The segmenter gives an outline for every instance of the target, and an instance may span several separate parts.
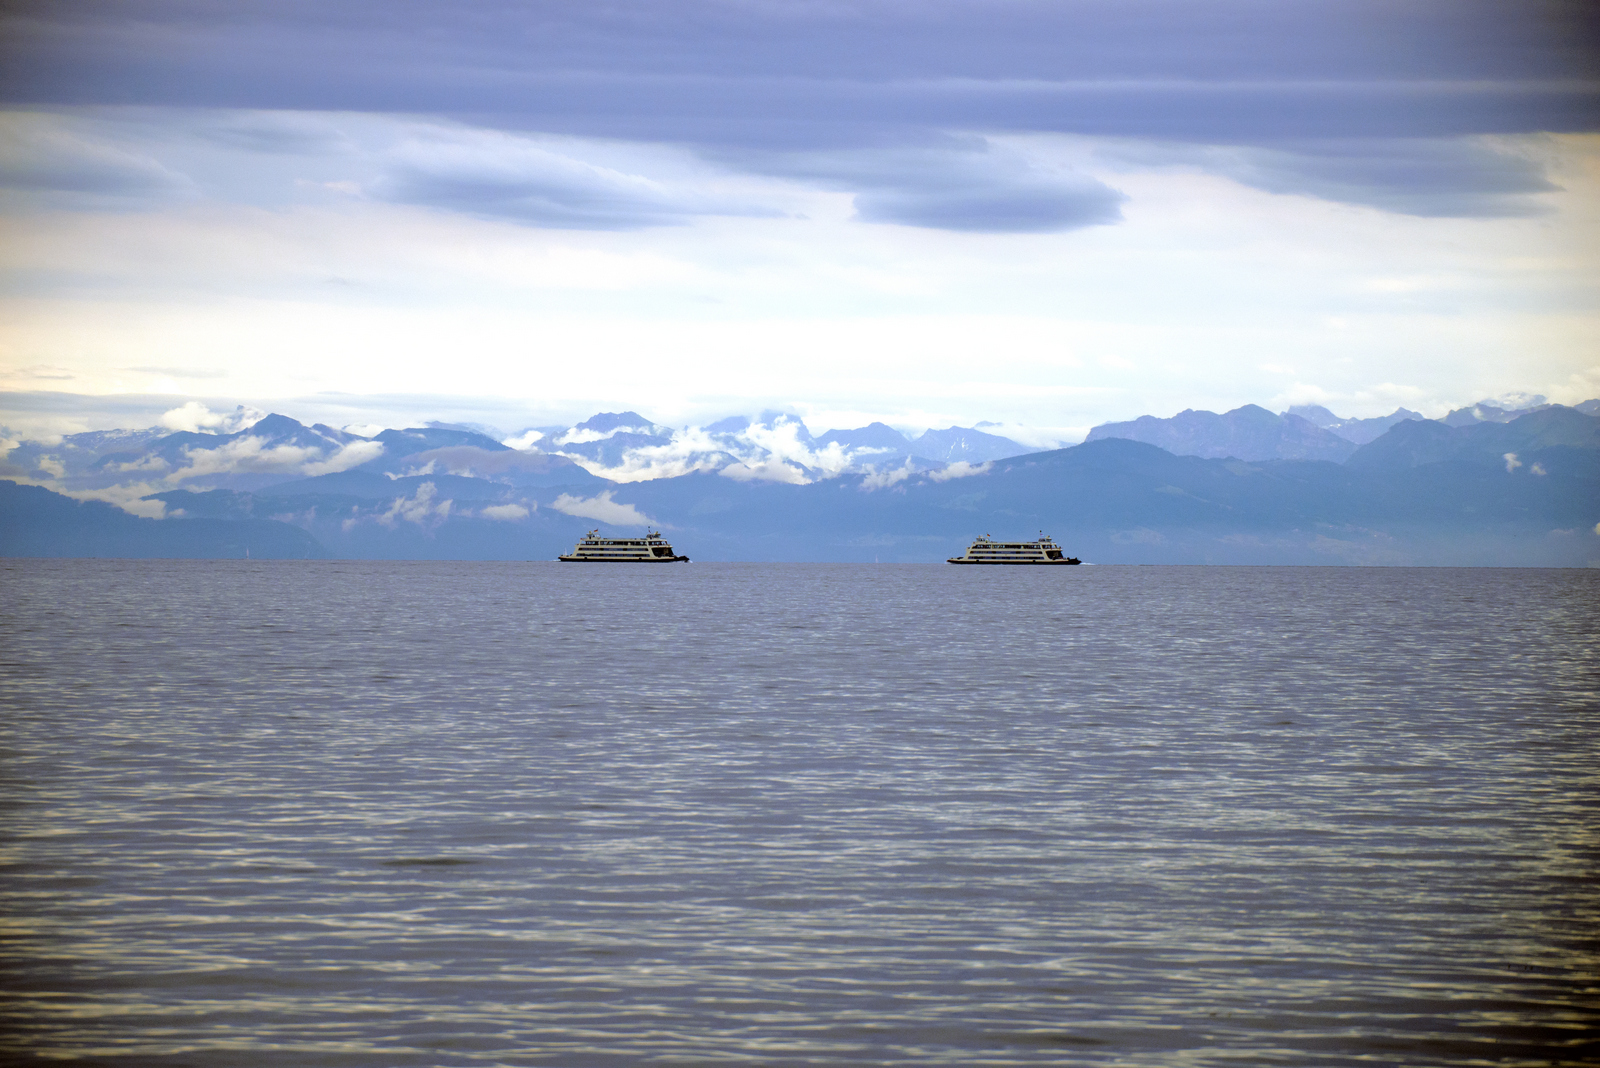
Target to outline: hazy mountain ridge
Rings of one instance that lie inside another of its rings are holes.
[[[1389,415],[1363,419],[1339,417],[1325,407],[1317,405],[1294,406],[1282,414],[1298,416],[1353,443],[1361,445],[1376,439],[1397,423],[1409,420],[1422,420],[1427,418],[1420,413],[1401,407]]]
[[[433,475],[477,478],[514,487],[575,486],[598,492],[609,486],[708,471],[743,481],[813,482],[855,472],[895,481],[913,473],[967,467],[1038,451],[1011,439],[975,428],[929,429],[914,439],[881,422],[813,435],[798,416],[774,410],[679,430],[652,422],[635,412],[603,412],[570,427],[532,428],[503,440],[482,428],[435,424],[363,435],[317,423],[308,427],[282,414],[256,414],[253,424],[242,407],[231,432],[116,430],[72,435],[53,445],[30,441],[17,442],[0,461],[0,474],[79,496],[99,496],[148,514],[166,492],[181,489],[262,489],[297,480],[309,483],[298,490],[372,496],[386,489],[365,476],[376,473],[391,479]],[[1342,462],[1397,423],[1421,418],[1406,408],[1376,419],[1342,419],[1324,407],[1306,406],[1278,415],[1250,404],[1223,414],[1189,410],[1167,420],[1151,417],[1094,427],[1087,440],[1117,437],[1144,441],[1177,454],[1249,460],[1320,459]],[[1444,425],[1503,424],[1521,415],[1557,407],[1531,396],[1526,411],[1484,403],[1453,411]],[[1600,401],[1589,401],[1585,406],[1600,413]]]
[[[1046,530],[1091,562],[1600,564],[1600,418],[1555,405],[1511,421],[1450,427],[1436,421],[1402,421],[1342,464],[1311,460],[1247,460],[1180,456],[1148,444],[1113,437],[985,463],[852,472],[806,482],[733,478],[711,470],[620,485],[597,479],[562,457],[458,444],[368,462],[398,470],[359,468],[252,489],[165,490],[153,496],[177,519],[144,522],[143,532],[203,519],[216,525],[207,552],[150,551],[150,534],[128,540],[126,550],[89,555],[231,555],[222,547],[245,545],[229,525],[270,523],[297,529],[329,556],[366,558],[551,559],[591,526],[635,531],[644,523],[660,523],[682,551],[697,559],[936,560],[958,552],[977,532],[1016,537]],[[0,552],[22,556],[46,541],[24,529],[46,490],[23,486],[32,496],[9,495]],[[447,453],[471,461],[550,465],[534,475],[552,484],[510,483],[522,471],[451,474],[437,463]],[[77,514],[114,524],[133,519],[103,505]],[[284,543],[284,555],[304,555],[305,546]],[[554,482],[582,474],[587,484]],[[57,510],[78,503],[56,497]]]
[[[524,484],[589,486],[605,484],[566,456],[521,453],[482,433],[439,427],[387,429],[369,438],[320,424],[309,427],[281,414],[271,414],[233,433],[163,432],[101,432],[68,436],[55,446],[23,441],[0,460],[0,477],[25,479],[71,494],[108,497],[121,502],[162,500],[169,491],[201,489],[261,490],[288,483],[305,482],[304,490],[372,496],[393,491],[389,483],[412,476],[469,477],[489,471],[497,492]]]
[[[55,446],[23,441],[0,460],[0,475],[45,481],[67,492],[101,490],[122,486],[159,488],[163,483],[189,483],[209,488],[258,488],[297,474],[319,474],[367,463],[386,452],[385,443],[319,424],[310,428],[289,417],[271,413],[243,429],[228,434],[179,431],[97,432],[68,436]]]
[[[119,557],[204,559],[252,557],[258,559],[313,559],[327,557],[327,552],[310,532],[292,523],[243,515],[226,518],[156,519],[135,516],[102,501],[79,501],[42,488],[0,479],[0,555],[18,557]]]
[[[1453,410],[1439,420],[1449,426],[1469,426],[1484,423],[1508,423],[1526,415],[1561,405],[1550,404],[1542,395],[1518,395],[1513,398],[1498,403],[1488,400],[1462,408]],[[1592,399],[1569,407],[1588,415],[1600,415],[1600,399]]]
[[[1454,461],[1463,461],[1491,465],[1505,464],[1510,471],[1529,462],[1537,467],[1540,451],[1556,447],[1600,449],[1600,419],[1568,407],[1545,405],[1511,421],[1485,420],[1451,426],[1438,421],[1406,421],[1357,451],[1346,465],[1357,470],[1405,467],[1411,468]]]
[[[1179,455],[1258,461],[1272,459],[1298,459],[1343,462],[1354,453],[1357,445],[1294,414],[1278,415],[1256,405],[1246,405],[1220,415],[1206,411],[1186,410],[1166,420],[1146,415],[1130,422],[1103,424],[1090,430],[1085,442],[1116,438],[1140,441]]]
[[[915,455],[930,460],[952,463],[960,462],[979,463],[1002,459],[1033,451],[1008,438],[976,429],[952,426],[943,430],[929,429],[912,442],[912,450]]]
[[[1296,406],[1278,415],[1256,405],[1246,405],[1221,414],[1190,409],[1166,419],[1146,415],[1130,421],[1101,424],[1091,429],[1085,441],[1119,438],[1141,441],[1180,455],[1263,461],[1273,459],[1318,459],[1345,463],[1363,446],[1377,440],[1404,422],[1432,423],[1452,428],[1508,423],[1528,415],[1565,406],[1548,404],[1542,395],[1519,396],[1523,407],[1502,407],[1488,401],[1454,410],[1440,420],[1432,420],[1403,407],[1386,416],[1363,419],[1345,419],[1318,405]],[[1588,415],[1600,415],[1600,400],[1590,400],[1566,409]]]

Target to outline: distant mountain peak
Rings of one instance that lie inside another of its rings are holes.
[[[1361,419],[1340,417],[1327,408],[1319,405],[1303,405],[1290,408],[1284,415],[1303,419],[1315,426],[1333,433],[1340,437],[1357,444],[1365,444],[1379,437],[1400,422],[1425,419],[1420,413],[1399,407],[1391,415]]]
[[[472,431],[429,427],[413,427],[402,429],[390,429],[380,432],[373,440],[384,445],[386,453],[392,458],[406,456],[435,449],[456,446],[468,446],[492,452],[511,451],[509,447],[489,436]]]
[[[1319,428],[1328,429],[1342,421],[1340,417],[1336,415],[1328,408],[1318,405],[1299,405],[1289,408],[1284,414],[1297,416],[1306,420]]]
[[[816,439],[823,448],[835,442],[850,450],[863,450],[900,455],[910,453],[910,442],[902,433],[883,423],[875,421],[864,427],[846,430],[830,430]]]
[[[270,413],[237,434],[256,436],[271,436],[291,433],[306,428],[298,420],[278,413]]]
[[[1023,455],[1037,450],[1002,436],[976,429],[953,426],[942,430],[930,428],[912,442],[912,452],[925,459],[949,463],[980,463]],[[979,422],[978,426],[995,426],[1000,424]]]
[[[633,411],[619,413],[605,412],[599,413],[576,425],[571,429],[579,431],[592,431],[602,433],[610,433],[624,429],[648,429],[652,431],[658,429],[652,421]]]
[[[1509,421],[1485,420],[1452,426],[1442,421],[1405,422],[1362,448],[1348,461],[1351,469],[1403,469],[1450,461],[1473,463],[1493,470],[1505,464],[1508,456],[1551,447],[1600,448],[1600,418],[1560,405],[1542,405]]]
[[[1542,395],[1513,394],[1494,400],[1486,400],[1449,412],[1441,421],[1450,427],[1467,426],[1483,423],[1507,423],[1528,414],[1552,407]]]
[[[1296,415],[1278,415],[1252,403],[1221,414],[1188,409],[1166,420],[1147,415],[1128,422],[1101,424],[1090,431],[1085,442],[1113,438],[1125,438],[1156,446],[1174,454],[1210,458],[1233,458],[1252,462],[1279,459],[1323,460],[1343,463],[1356,449],[1355,444]]]

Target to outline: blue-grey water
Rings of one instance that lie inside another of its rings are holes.
[[[1600,572],[1523,570],[749,565],[578,567],[541,563],[134,562],[0,560],[4,964],[0,1051],[8,1062],[178,1066],[807,1065],[1548,1065],[1600,1058]]]

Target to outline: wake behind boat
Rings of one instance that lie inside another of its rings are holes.
[[[572,554],[559,556],[559,561],[567,562],[689,562],[689,557],[675,554],[671,545],[661,537],[659,531],[648,531],[643,539],[620,539],[600,537],[598,529],[589,531],[577,544]]]
[[[952,564],[1078,565],[1082,562],[1077,558],[1067,556],[1048,534],[1030,542],[995,542],[985,535],[975,538],[963,556],[947,559]]]

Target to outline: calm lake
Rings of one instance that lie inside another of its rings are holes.
[[[873,565],[233,562],[0,560],[0,779],[4,953],[0,1051],[10,1063],[198,1066],[1025,1065],[1524,1065],[1593,1062],[1600,1049],[1600,571],[1146,567],[1009,568]]]

